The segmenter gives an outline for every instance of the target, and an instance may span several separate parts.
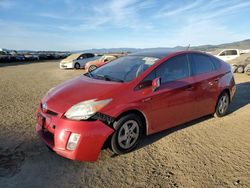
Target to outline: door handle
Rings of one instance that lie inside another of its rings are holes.
[[[217,78],[213,80],[215,81],[213,82],[217,83],[219,80],[219,78]]]
[[[220,78],[217,78],[212,81],[208,82],[209,85],[212,86],[216,83],[218,83],[219,79]]]
[[[191,85],[189,85],[185,87],[185,90],[187,91],[191,91],[195,88]]]
[[[146,102],[152,100],[152,98],[150,96],[149,98],[143,99],[142,102]]]
[[[209,81],[211,82],[207,83],[211,86],[213,86],[213,82]]]

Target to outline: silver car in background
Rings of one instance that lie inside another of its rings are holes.
[[[61,61],[60,64],[60,69],[79,69],[85,67],[85,64],[90,61],[92,61],[98,59],[98,56],[92,53],[75,53],[77,54],[72,54],[66,58]]]

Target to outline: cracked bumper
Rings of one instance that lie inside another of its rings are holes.
[[[36,131],[42,140],[53,150],[58,154],[66,158],[73,159],[71,160],[88,161],[93,162],[97,160],[100,152],[104,143],[107,139],[113,132],[113,129],[109,127],[105,124],[98,120],[94,121],[74,121],[57,117],[49,116],[41,112],[38,112],[39,115],[37,117],[38,122],[36,126]],[[77,144],[76,149],[72,151],[66,149],[69,138],[71,133],[75,133],[80,134],[80,139]],[[44,117],[44,121],[42,122],[39,120],[40,116]]]

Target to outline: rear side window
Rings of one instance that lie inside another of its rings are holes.
[[[221,66],[221,60],[218,59],[213,57],[210,57],[210,58],[212,61],[214,65],[216,70],[218,70]]]
[[[161,82],[164,83],[181,79],[185,78],[190,76],[190,72],[189,65],[187,57],[187,55],[178,55],[168,60],[159,66],[156,70],[156,77],[161,77]]]
[[[200,74],[212,72],[212,71],[216,69],[215,68],[213,63],[209,56],[201,54],[192,54],[192,60],[191,64],[192,64],[193,71],[195,75]]]
[[[237,51],[235,50],[227,50],[226,53],[228,55],[237,55]]]

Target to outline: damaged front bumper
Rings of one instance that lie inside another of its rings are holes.
[[[42,112],[38,110],[37,120],[38,122],[36,126],[36,131],[42,140],[54,151],[58,154],[66,158],[74,160],[84,161],[88,161],[92,162],[97,160],[100,152],[104,143],[107,139],[113,132],[114,130],[100,120],[86,121],[76,121],[70,120],[56,116],[52,116]],[[70,137],[72,133],[80,135],[80,137],[76,145],[76,149],[72,150],[67,149],[67,145]]]

